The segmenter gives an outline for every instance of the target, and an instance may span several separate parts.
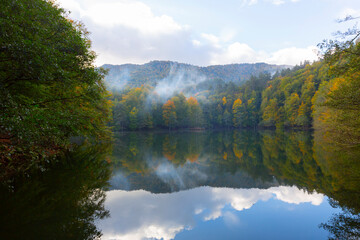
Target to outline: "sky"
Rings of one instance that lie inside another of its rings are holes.
[[[318,59],[317,45],[325,39],[334,39],[333,33],[337,31],[343,31],[355,25],[355,21],[340,23],[336,21],[349,15],[360,16],[360,0],[354,0],[216,0],[69,0],[57,0],[58,4],[63,8],[70,11],[70,18],[83,22],[89,31],[93,49],[98,55],[95,65],[110,64],[122,64],[129,63],[142,64],[154,60],[167,60],[203,66],[223,64],[265,62],[271,64],[280,64],[295,65],[305,60],[314,61]]]

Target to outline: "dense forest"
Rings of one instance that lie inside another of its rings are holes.
[[[95,53],[90,49],[91,45],[86,28],[80,23],[69,19],[66,11],[60,8],[52,1],[35,0],[31,1],[24,0],[12,1],[7,0],[0,3],[1,14],[0,29],[0,107],[1,111],[0,124],[0,164],[1,170],[0,178],[15,174],[18,169],[26,170],[31,165],[35,165],[58,154],[72,148],[73,143],[72,138],[80,136],[94,143],[109,138],[107,124],[110,115],[110,105],[106,97],[108,93],[103,82],[104,71],[94,66]]]
[[[171,129],[186,128],[306,128],[326,129],[331,132],[339,132],[349,135],[348,143],[359,143],[359,104],[360,100],[359,87],[359,75],[360,71],[359,60],[360,45],[351,40],[345,43],[335,42],[323,43],[322,60],[312,63],[306,62],[291,69],[284,69],[273,75],[269,73],[264,73],[251,77],[248,81],[241,85],[219,79],[206,79],[187,86],[174,91],[172,79],[167,78],[166,95],[162,91],[163,86],[144,84],[137,88],[127,87],[119,91],[114,90],[110,98],[113,103],[113,120],[111,124],[115,131],[161,128]]]

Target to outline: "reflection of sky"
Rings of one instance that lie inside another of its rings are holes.
[[[141,239],[152,238],[165,240],[175,238],[176,234],[182,235],[189,231],[183,231],[192,229],[196,230],[199,225],[201,229],[204,223],[213,224],[221,219],[225,227],[240,229],[240,226],[246,223],[246,219],[242,219],[242,216],[248,214],[255,206],[264,202],[271,203],[266,209],[273,209],[282,204],[287,205],[275,210],[281,214],[294,211],[302,205],[310,206],[315,209],[323,202],[324,197],[322,194],[314,193],[310,194],[295,187],[288,187],[282,186],[265,189],[237,189],[204,187],[168,194],[153,194],[143,190],[131,191],[115,190],[107,192],[106,208],[110,210],[111,217],[99,223],[98,226],[103,232],[103,239]],[[259,218],[266,218],[266,212],[257,212],[256,216],[249,216]],[[279,224],[286,219],[282,219]],[[252,206],[258,202],[254,207]]]

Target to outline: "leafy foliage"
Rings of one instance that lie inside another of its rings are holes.
[[[88,37],[88,33],[83,25],[68,18],[66,12],[51,1],[36,0],[32,1],[22,0],[5,0],[0,2],[0,108],[2,113],[0,118],[1,158],[1,163],[12,166],[16,160],[26,159],[31,160],[41,159],[69,146],[71,136],[82,136],[94,139],[101,139],[108,135],[106,124],[108,120],[109,104],[105,97],[107,93],[103,82],[104,70],[94,68],[95,53],[90,50],[90,41]]]

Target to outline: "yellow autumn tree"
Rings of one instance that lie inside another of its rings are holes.
[[[162,114],[165,125],[170,129],[175,126],[176,120],[176,110],[174,102],[170,100],[168,100],[163,106],[163,114]]]
[[[244,109],[241,98],[234,101],[232,109],[233,113],[233,121],[234,127],[240,127],[242,124],[242,119],[244,115]]]

